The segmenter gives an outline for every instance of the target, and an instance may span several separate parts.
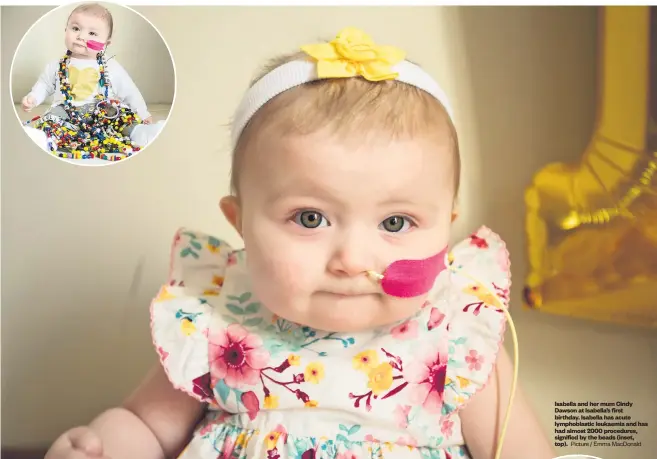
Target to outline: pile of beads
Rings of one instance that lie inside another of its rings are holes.
[[[129,107],[114,99],[109,99],[110,83],[103,52],[97,54],[99,69],[99,86],[103,89],[96,96],[97,103],[91,111],[80,111],[73,104],[72,90],[68,76],[68,69],[71,53],[69,50],[60,61],[58,74],[60,83],[60,90],[64,97],[63,107],[68,117],[67,121],[53,114],[38,116],[24,123],[26,125],[32,124],[36,128],[42,130],[47,136],[49,150],[58,157],[76,159],[89,159],[96,158],[111,161],[117,161],[130,156],[141,148],[132,144],[129,137],[122,134],[126,127],[142,123],[141,119]]]

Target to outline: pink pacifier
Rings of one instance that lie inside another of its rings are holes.
[[[383,290],[387,295],[403,298],[409,298],[422,295],[430,291],[438,275],[446,268],[445,259],[448,250],[447,247],[440,252],[432,257],[420,260],[398,260],[389,265],[382,274],[372,271],[367,271],[367,274],[379,280]]]
[[[88,40],[87,43],[87,47],[91,49],[96,51],[100,51],[104,49],[104,44],[96,41],[90,40]]]

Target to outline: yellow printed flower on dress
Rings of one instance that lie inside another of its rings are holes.
[[[288,356],[287,360],[290,366],[299,366],[300,364],[300,360],[301,360],[299,355],[292,354]]]
[[[196,330],[196,327],[192,321],[186,318],[185,318],[181,320],[181,330],[183,334],[187,336],[191,336]]]
[[[353,357],[352,362],[354,369],[359,371],[363,371],[368,372],[374,368],[379,364],[379,358],[377,352],[374,350],[367,350],[360,353]]]
[[[401,49],[391,46],[376,45],[370,36],[356,28],[346,28],[339,32],[335,39],[327,43],[306,45],[301,47],[303,51],[317,61],[317,70],[318,78],[344,78],[360,76],[374,82],[398,78],[398,73],[393,71],[392,67],[398,63],[404,60],[406,53]]]
[[[309,400],[309,401],[305,403],[305,406],[310,408],[314,408],[318,406],[318,402],[314,400]]]
[[[222,276],[213,275],[213,278],[212,283],[218,287],[222,287],[224,282],[224,277]]]
[[[466,387],[470,384],[470,380],[460,376],[457,376],[457,380],[459,381],[459,385],[461,388],[465,388]]]
[[[176,297],[170,293],[166,287],[163,287],[160,291],[155,300],[155,302],[161,302],[169,300],[175,299]]]
[[[275,409],[278,407],[279,403],[279,397],[274,395],[268,394],[270,395],[265,396],[264,403],[264,408],[267,409]]]
[[[393,368],[389,363],[385,362],[372,369],[369,374],[368,388],[372,390],[373,395],[377,396],[386,391],[391,387],[393,380]]]
[[[309,383],[318,384],[324,377],[324,369],[323,364],[318,362],[308,364],[304,372],[304,380]]]
[[[266,440],[267,449],[270,450],[276,448],[279,439],[281,434],[281,432],[273,431],[267,435]]]

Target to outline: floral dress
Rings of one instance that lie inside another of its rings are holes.
[[[273,315],[253,296],[245,263],[246,254],[209,235],[183,229],[176,234],[172,251],[170,277],[150,306],[153,342],[173,386],[208,404],[207,413],[179,459],[259,458],[276,459],[342,459],[385,458],[453,459],[470,457],[461,432],[459,411],[488,381],[504,334],[505,318],[500,308],[507,307],[510,283],[509,256],[502,239],[485,227],[454,246],[424,306],[411,318],[391,325],[360,333],[330,333],[295,324]]]

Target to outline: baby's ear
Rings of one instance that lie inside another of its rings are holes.
[[[222,212],[225,217],[228,221],[242,237],[241,218],[241,208],[237,197],[230,195],[231,196],[226,196],[221,199],[219,205]]]

